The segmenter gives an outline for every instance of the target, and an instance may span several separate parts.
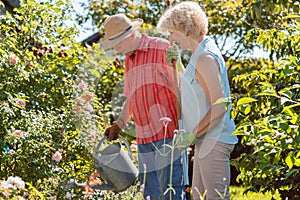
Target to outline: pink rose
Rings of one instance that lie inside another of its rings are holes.
[[[14,131],[14,134],[18,136],[20,139],[23,135],[23,134],[21,130],[18,130]]]
[[[65,131],[62,131],[61,134],[62,138],[63,137],[66,135]]]
[[[82,81],[82,82],[79,83],[79,88],[83,90],[86,90],[87,88],[87,87],[86,83]]]
[[[17,64],[17,60],[15,54],[14,53],[10,53],[9,58],[9,63],[13,65],[16,65]]]
[[[88,105],[84,105],[86,106],[84,107],[87,111],[92,112],[94,111],[94,109],[92,105],[90,104],[86,104]]]
[[[24,100],[18,99],[20,100],[16,100],[18,101],[16,102],[19,106],[24,107],[25,107],[26,103]]]
[[[60,152],[56,151],[58,152],[55,152],[55,155],[54,153],[53,158],[57,163],[60,162],[61,158],[62,160],[62,154],[61,156]]]

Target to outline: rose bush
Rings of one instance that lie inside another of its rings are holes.
[[[38,198],[43,199],[53,198],[62,199],[66,197],[76,199],[83,198],[82,190],[67,189],[69,178],[75,178],[80,182],[88,181],[90,174],[95,172],[92,153],[94,146],[101,134],[101,129],[104,129],[108,121],[104,111],[105,107],[95,93],[98,82],[93,82],[96,76],[86,73],[85,61],[90,50],[83,47],[75,41],[75,37],[78,33],[77,29],[64,23],[71,15],[70,1],[56,1],[48,3],[37,3],[33,1],[23,0],[20,8],[14,10],[14,15],[8,14],[0,17],[1,30],[0,37],[0,122],[0,178],[2,187],[0,191],[0,197],[17,198],[18,196],[28,199]],[[23,188],[13,191],[4,186],[10,177],[20,177],[25,184]],[[114,66],[108,59],[104,59],[96,68],[97,69]],[[90,47],[90,49],[99,49],[99,47]]]

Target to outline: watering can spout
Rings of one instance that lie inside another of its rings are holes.
[[[99,190],[110,190],[115,191],[116,189],[113,185],[108,183],[109,184],[97,184],[92,186],[92,189]]]
[[[102,190],[112,190],[114,191],[115,189],[113,185],[109,183],[107,184],[101,184],[89,185],[89,187],[93,188],[91,189]],[[83,188],[87,186],[87,183],[79,183],[74,179],[70,179],[70,180],[67,187],[68,189],[73,188]]]

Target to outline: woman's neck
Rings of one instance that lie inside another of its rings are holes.
[[[192,54],[194,54],[198,46],[203,40],[205,36],[206,35],[203,35],[199,36],[191,36],[190,38],[192,42],[191,41],[191,46],[190,48],[192,52]]]

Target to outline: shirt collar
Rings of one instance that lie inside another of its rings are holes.
[[[147,51],[145,52],[149,51],[148,45],[149,47],[149,41],[150,41],[148,36],[145,34],[141,34],[142,36],[142,40],[140,46],[137,50],[140,51]]]

